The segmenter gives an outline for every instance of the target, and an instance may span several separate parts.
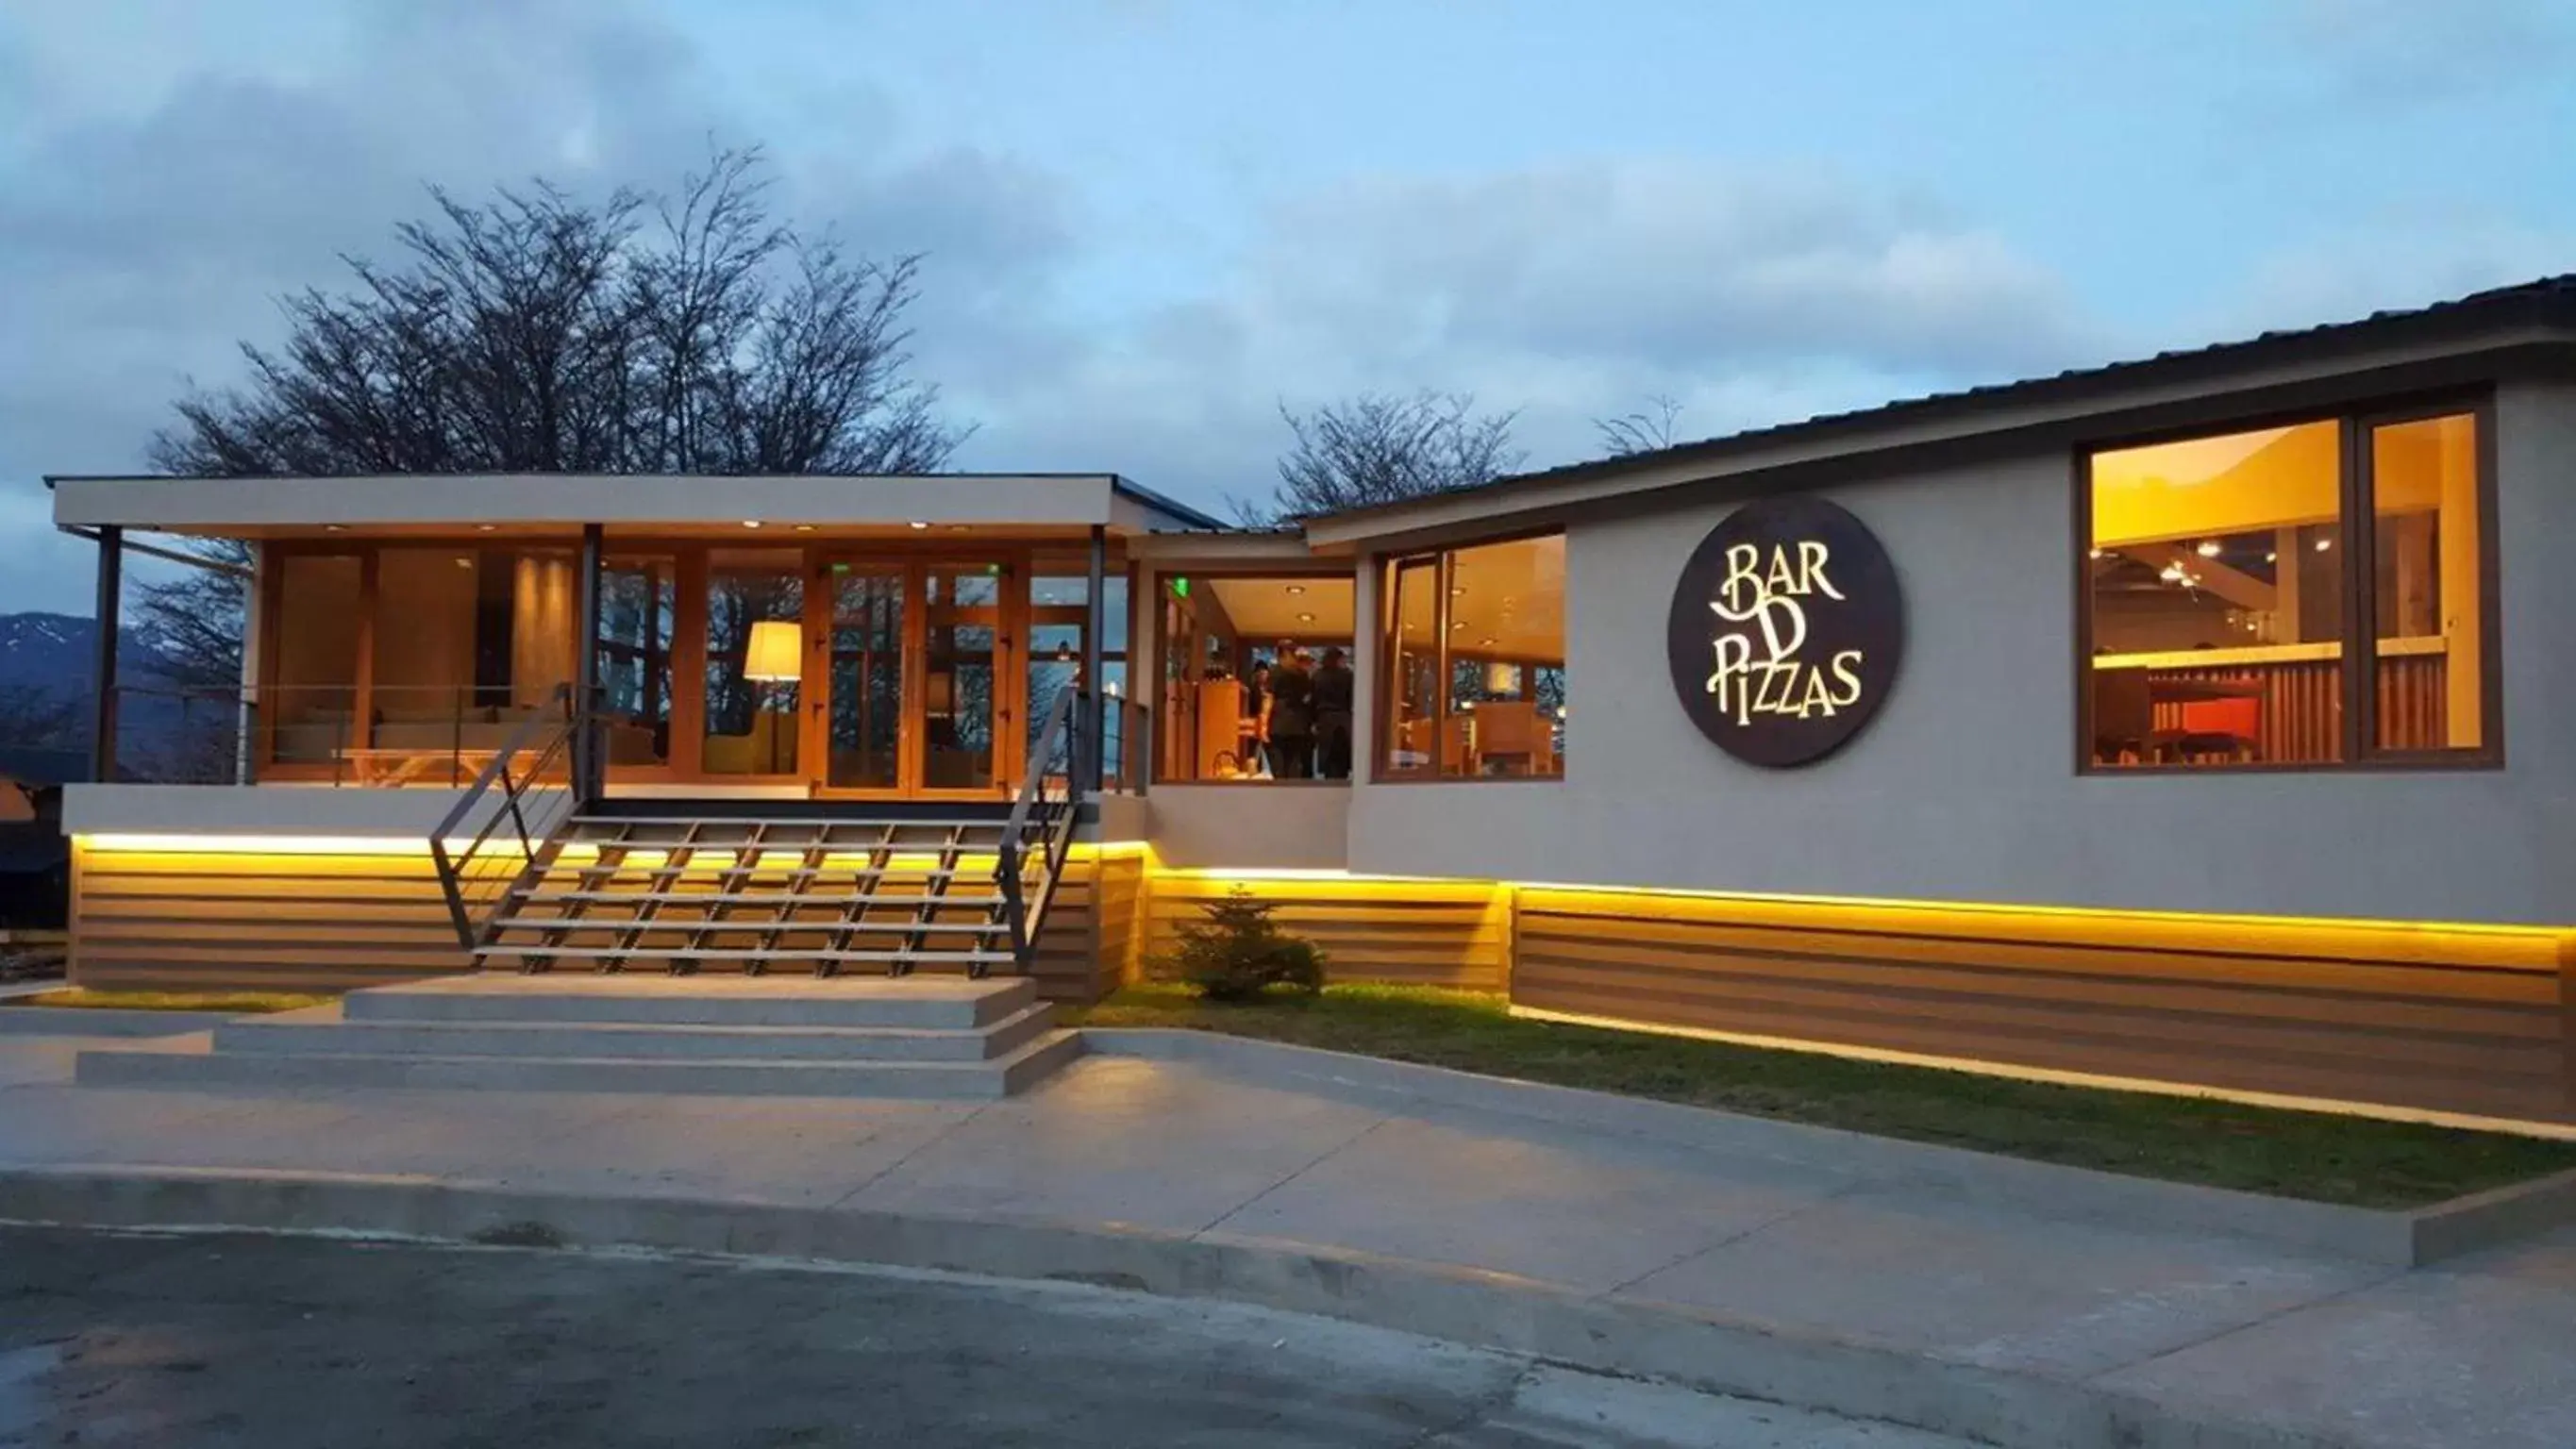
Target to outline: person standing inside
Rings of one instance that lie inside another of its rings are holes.
[[[1314,684],[1311,655],[1302,648],[1292,649],[1283,643],[1270,682],[1270,738],[1275,776],[1285,779],[1312,778],[1314,757]]]
[[[1327,648],[1315,672],[1312,687],[1319,764],[1322,777],[1335,780],[1348,780],[1352,766],[1352,742],[1355,678],[1342,648]]]
[[[1269,699],[1270,665],[1255,663],[1241,691],[1242,720],[1238,730],[1240,771],[1247,776],[1263,774],[1262,764],[1269,754]]]

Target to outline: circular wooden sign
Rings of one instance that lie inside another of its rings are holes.
[[[1814,497],[1787,497],[1752,501],[1719,523],[1692,553],[1676,585],[1667,630],[1672,681],[1684,708],[1699,729],[1727,752],[1756,765],[1786,768],[1819,760],[1851,740],[1873,717],[1895,678],[1903,646],[1902,603],[1894,566],[1877,538],[1856,517],[1836,504]]]

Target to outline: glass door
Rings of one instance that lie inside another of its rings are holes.
[[[825,789],[896,793],[905,786],[902,763],[906,702],[904,660],[908,586],[905,570],[898,566],[874,567],[835,563],[826,572],[830,596],[830,640]]]
[[[998,781],[1000,730],[1012,713],[999,693],[1008,677],[1002,669],[1002,588],[1006,575],[999,566],[930,565],[923,574],[924,631],[921,714],[921,770],[917,788],[930,792],[990,792]]]

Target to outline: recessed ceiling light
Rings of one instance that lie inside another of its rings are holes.
[[[743,520],[741,526],[746,529],[753,530],[760,529],[763,525],[761,521],[757,520]]]
[[[1451,592],[1453,596],[1462,596],[1466,591],[1466,587],[1462,584],[1453,585]]]
[[[815,531],[815,525],[809,524],[798,524],[794,526],[794,531],[802,533],[809,533]]]
[[[1495,638],[1491,637],[1487,637],[1479,640],[1479,647],[1488,647],[1496,645],[1499,641]]]
[[[2214,539],[2202,541],[2197,547],[2196,551],[2202,558],[2216,558],[2222,553],[2222,545]]]
[[[477,525],[477,531],[487,533],[496,531],[498,525],[490,523],[485,523]]]
[[[337,524],[326,524],[324,527],[326,532],[330,532],[334,533],[345,532],[345,526]]]
[[[927,521],[917,520],[909,521],[909,528],[916,531],[927,530],[930,526]]]
[[[1451,625],[1451,629],[1455,631],[1465,630],[1468,626],[1468,622],[1463,620],[1456,620]]]
[[[1288,595],[1295,596],[1303,595],[1306,591],[1305,585],[1297,584],[1290,584],[1285,587],[1285,591]]]
[[[1316,615],[1310,612],[1300,612],[1296,617],[1299,622],[1304,623],[1310,623],[1315,621]]]
[[[951,524],[949,530],[953,533],[965,533],[970,531],[969,526],[964,524]]]
[[[461,569],[470,569],[474,566],[470,557],[459,556],[454,561],[457,567]]]

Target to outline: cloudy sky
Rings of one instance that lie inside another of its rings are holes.
[[[175,395],[235,377],[238,341],[274,341],[280,292],[339,278],[341,253],[385,253],[390,224],[422,213],[426,182],[470,190],[542,173],[584,189],[669,183],[715,140],[768,146],[786,209],[870,252],[927,252],[916,354],[955,412],[980,424],[960,467],[1115,470],[1202,504],[1266,491],[1284,431],[1276,411],[1366,388],[1439,387],[1517,410],[1533,467],[1591,452],[1593,419],[1671,395],[1687,436],[2363,312],[2576,267],[2576,0],[1265,0],[0,0],[0,608],[86,609],[90,550],[50,533],[40,474],[133,469]]]

